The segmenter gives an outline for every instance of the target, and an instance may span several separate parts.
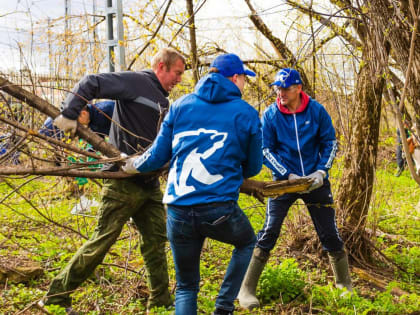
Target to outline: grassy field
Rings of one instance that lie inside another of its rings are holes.
[[[322,252],[307,211],[300,201],[291,208],[276,247],[261,278],[258,290],[263,306],[252,314],[306,314],[312,313],[333,314],[419,314],[420,308],[420,246],[420,205],[419,201],[420,189],[406,170],[399,178],[394,176],[396,165],[383,159],[377,171],[375,189],[369,216],[369,227],[373,232],[372,241],[381,253],[393,261],[396,266],[377,255],[376,266],[365,270],[353,262],[352,276],[354,281],[355,291],[353,295],[340,296],[342,292],[334,288],[332,272],[328,265],[327,256]],[[39,271],[31,279],[18,283],[1,278],[0,301],[0,314],[42,314],[34,305],[46,292],[50,281],[66,263],[95,227],[95,207],[83,215],[74,215],[69,213],[78,200],[78,194],[69,195],[67,181],[59,178],[21,178],[0,182],[0,270],[5,275],[11,268],[29,266]],[[147,294],[142,258],[139,253],[137,233],[133,225],[128,221],[119,240],[112,248],[104,262],[84,284],[73,295],[75,309],[86,314],[144,314]],[[232,247],[209,239],[203,250],[201,268],[201,290],[199,294],[199,314],[210,314],[213,310],[215,300],[229,260]],[[256,233],[264,223],[265,206],[248,196],[241,196],[239,202],[249,217]],[[85,187],[85,194],[98,200],[100,188],[90,181]],[[337,160],[330,175],[334,190],[340,177],[340,159]],[[175,277],[171,253],[168,246],[167,252],[172,293],[175,289]],[[49,307],[51,314],[66,314],[63,308]],[[156,309],[154,314],[171,314],[172,310]],[[259,179],[270,179],[266,171],[258,175]],[[251,314],[238,306],[236,314]],[[373,280],[381,281],[382,286]]]

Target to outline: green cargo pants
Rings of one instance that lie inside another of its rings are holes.
[[[162,202],[162,194],[159,188],[148,188],[140,186],[129,179],[120,180],[105,180],[102,192],[102,199],[98,214],[98,223],[93,234],[75,254],[64,269],[53,279],[44,304],[57,304],[66,307],[71,305],[70,293],[89,277],[97,266],[102,262],[106,254],[119,236],[126,221],[131,217],[139,230],[140,240],[140,247],[144,260],[150,294],[148,304],[148,308],[155,306],[168,306],[172,303],[168,288],[169,284],[165,249],[166,235],[166,214]]]

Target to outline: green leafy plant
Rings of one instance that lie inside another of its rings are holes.
[[[388,286],[386,291],[377,294],[374,300],[372,300],[359,296],[356,290],[351,294],[342,295],[342,290],[334,288],[332,284],[325,286],[320,286],[316,285],[312,287],[311,302],[312,307],[322,309],[330,314],[408,314],[418,310],[420,305],[417,293],[403,296],[398,298],[392,295],[391,292],[392,286]]]
[[[296,261],[292,258],[286,259],[278,266],[267,265],[260,278],[257,291],[260,299],[263,303],[268,303],[273,300],[280,298],[283,303],[288,303],[302,293],[305,286],[304,277],[304,272],[299,269]]]
[[[52,304],[53,305],[48,305],[44,307],[52,314],[57,315],[63,315],[67,314],[65,308],[61,306]]]

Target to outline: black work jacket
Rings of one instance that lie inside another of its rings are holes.
[[[76,120],[86,103],[83,98],[88,100],[99,99],[111,99],[116,101],[112,119],[113,119],[109,136],[109,142],[119,149],[120,151],[130,155],[143,150],[151,144],[157,135],[160,112],[168,108],[169,102],[167,98],[168,92],[164,90],[155,74],[152,70],[144,70],[137,72],[132,72],[128,71],[97,74],[88,75],[79,81],[72,91],[65,100],[62,115],[67,118]]]

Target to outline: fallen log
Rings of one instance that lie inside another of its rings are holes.
[[[84,170],[64,169],[61,167],[48,167],[44,168],[20,167],[5,167],[0,169],[0,176],[9,176],[13,175],[20,176],[35,175],[54,176],[77,177],[93,178],[106,179],[120,179],[129,178],[135,176],[145,176],[156,175],[156,173],[148,173],[135,175],[126,173],[122,171],[113,172]]]
[[[384,279],[380,279],[377,274],[373,275],[374,274],[371,274],[365,270],[356,267],[352,267],[352,271],[356,273],[359,277],[359,278],[369,282],[371,283],[382,291],[386,291],[387,283]],[[398,287],[393,287],[391,290],[391,294],[398,295],[396,296],[408,295],[409,293],[405,291]]]

